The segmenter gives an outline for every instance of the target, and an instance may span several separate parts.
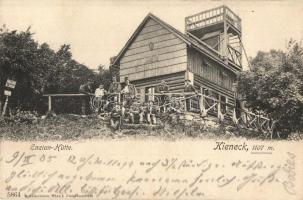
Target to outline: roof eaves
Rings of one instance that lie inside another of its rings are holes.
[[[190,40],[187,39],[184,34],[172,26],[162,20],[156,16],[151,13],[149,13],[149,16],[157,22],[163,26],[167,29],[177,37],[189,45],[191,44]]]
[[[138,33],[143,27],[143,26],[148,19],[149,18],[150,18],[152,14],[150,12],[142,21],[135,31],[130,38],[126,43],[114,60],[112,65],[115,65],[123,54],[124,54],[125,51],[134,39]]]

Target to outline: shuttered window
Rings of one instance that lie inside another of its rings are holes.
[[[145,96],[145,101],[147,102],[151,100],[154,101],[155,97],[154,93],[155,95],[155,87],[146,87],[145,90],[146,95]]]

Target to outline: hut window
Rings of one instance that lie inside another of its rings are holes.
[[[145,92],[144,88],[137,88],[137,94],[139,94],[139,99],[140,103],[144,103],[145,99]]]
[[[224,114],[225,113],[227,112],[227,107],[226,103],[228,103],[228,98],[223,95],[220,95],[221,110]]]
[[[222,71],[219,71],[218,82],[219,85],[223,86],[223,78]]]
[[[147,102],[151,100],[154,101],[155,95],[154,96],[155,92],[155,87],[146,87],[145,90],[146,95],[145,96],[145,101]]]
[[[210,63],[206,61],[208,60],[204,59],[202,61],[202,66],[203,70],[202,73],[204,77],[205,78],[209,80],[211,80],[211,73],[212,71]]]
[[[211,80],[211,67],[209,65],[205,65],[204,67],[205,71],[204,69],[205,74],[205,78]]]
[[[229,83],[228,76],[225,72],[221,70],[219,73],[219,83],[220,85],[225,87],[228,88],[229,87]]]

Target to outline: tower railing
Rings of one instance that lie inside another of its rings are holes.
[[[228,59],[231,60],[231,61],[239,66],[241,66],[242,60],[242,56],[241,52],[240,52],[234,48],[230,45],[228,45]]]
[[[227,7],[225,6],[222,6],[215,8],[201,12],[197,14],[189,16],[185,18],[185,26],[186,31],[189,31],[208,26],[219,23],[224,22],[224,20],[233,26],[238,30],[241,32],[241,19],[231,10]]]

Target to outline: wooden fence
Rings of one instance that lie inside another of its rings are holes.
[[[222,122],[226,120],[240,126],[257,130],[261,131],[267,137],[272,137],[272,134],[274,123],[268,118],[259,114],[256,114],[252,112],[238,108],[233,104],[226,102],[222,102],[215,98],[210,96],[205,95],[201,93],[196,94],[191,92],[187,93],[181,92],[183,93],[169,93],[159,94],[161,93],[145,94],[149,97],[146,99],[152,99],[157,102],[159,106],[164,107],[163,112],[172,104],[178,104],[180,109],[183,111],[194,112],[200,113],[201,117],[213,116],[218,118]],[[46,94],[42,96],[48,97],[48,111],[51,112],[52,110],[52,98],[57,97],[83,97],[89,95],[83,94]],[[159,97],[164,95],[167,96],[169,100],[162,105],[160,102],[161,101]],[[123,94],[114,94],[119,96],[117,100],[119,104],[122,98],[123,100]],[[146,98],[137,93],[137,98]],[[85,106],[85,102],[83,100],[82,107]],[[190,103],[190,106],[186,105],[186,103]],[[186,109],[189,107],[189,110]]]
[[[170,99],[174,99],[173,101],[169,101],[164,105],[168,105],[175,102],[176,100],[181,102],[178,105],[183,104],[182,108],[186,111],[195,112],[200,113],[201,117],[213,116],[218,118],[222,122],[227,120],[231,122],[236,125],[239,125],[245,128],[248,128],[260,131],[267,137],[272,137],[272,133],[273,129],[275,123],[270,119],[260,114],[256,114],[247,110],[241,109],[236,107],[236,105],[226,102],[222,102],[215,98],[210,96],[204,95],[201,93],[195,94],[197,93],[165,93]],[[164,94],[160,94],[154,93],[156,94],[145,94],[148,95],[152,95],[156,97]],[[191,101],[186,101],[189,97]],[[185,105],[189,102],[190,104],[189,106]],[[188,107],[191,110],[187,110]]]
[[[82,98],[89,95],[84,94],[44,94],[43,96],[47,97],[48,99],[48,112],[53,112],[53,108],[52,103],[53,98],[58,97],[82,97]],[[82,101],[82,107],[85,107],[85,103],[86,102]]]

